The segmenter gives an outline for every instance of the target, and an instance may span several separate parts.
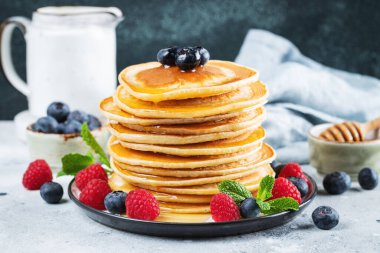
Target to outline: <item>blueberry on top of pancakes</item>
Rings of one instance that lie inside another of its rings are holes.
[[[208,50],[200,46],[195,47],[196,50],[198,50],[201,56],[201,58],[200,65],[203,66],[208,62],[210,58],[210,54],[209,54]]]
[[[157,59],[162,65],[167,66],[175,66],[175,62],[176,54],[178,50],[178,47],[174,46],[173,47],[161,49],[157,54]]]
[[[196,68],[196,67],[200,65],[201,57],[199,51],[194,48],[190,47],[186,47],[181,49],[177,52],[175,63],[181,70],[186,71],[192,70]]]
[[[186,47],[182,48],[174,47],[165,48],[160,50],[157,55],[157,59],[162,65],[171,67],[175,66],[179,67],[182,71],[193,71],[196,67],[200,66],[204,66],[208,61],[210,59],[210,55],[208,51],[204,48],[200,46],[195,47]]]

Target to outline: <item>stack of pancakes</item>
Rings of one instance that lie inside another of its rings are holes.
[[[199,221],[209,216],[209,203],[212,196],[218,193],[217,183],[227,179],[239,181],[255,194],[260,180],[265,176],[274,174],[269,164],[274,158],[275,154],[273,149],[263,142],[265,132],[261,125],[265,117],[264,105],[267,101],[268,92],[266,86],[258,80],[258,71],[230,62],[222,61],[210,61],[204,67],[198,67],[194,72],[182,72],[176,67],[165,67],[157,62],[153,62],[130,66],[123,70],[119,76],[119,86],[113,97],[104,99],[99,106],[109,121],[108,128],[112,135],[109,141],[108,148],[114,173],[110,180],[110,184],[113,190],[129,191],[136,188],[143,188],[151,191],[159,201],[161,210],[160,220]]]

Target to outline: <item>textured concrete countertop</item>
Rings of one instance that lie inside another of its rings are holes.
[[[340,196],[328,196],[321,190],[315,200],[304,213],[287,225],[257,233],[245,235],[212,239],[192,240],[185,240],[144,236],[118,231],[99,224],[86,217],[68,198],[66,191],[70,177],[63,177],[56,180],[64,185],[65,193],[63,203],[56,205],[48,205],[39,197],[39,191],[26,191],[21,184],[22,175],[29,162],[27,149],[25,145],[16,139],[13,123],[9,121],[1,121],[0,126],[0,192],[7,195],[0,195],[0,252],[96,252],[152,252],[156,253],[165,252],[218,252],[222,253],[233,252],[293,252],[380,252],[380,187],[372,191],[362,191],[355,182],[351,190]],[[319,205],[329,205],[335,208],[340,214],[340,222],[337,227],[329,231],[318,230],[313,224],[311,218],[312,211]],[[316,176],[314,168],[304,166],[308,172]]]

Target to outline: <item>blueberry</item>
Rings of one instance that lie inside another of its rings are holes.
[[[256,199],[254,198],[248,198],[241,202],[239,209],[240,211],[240,215],[244,218],[251,218],[258,217],[256,216],[260,213],[260,209],[256,202]]]
[[[283,164],[275,160],[270,164],[276,175],[276,177],[278,176],[283,167],[285,167],[286,164]]]
[[[294,184],[299,191],[301,195],[301,197],[303,197],[307,194],[309,190],[308,185],[306,181],[300,178],[294,177],[288,177],[287,179]]]
[[[57,131],[58,123],[53,117],[47,116],[46,117],[42,117],[37,120],[35,124],[32,125],[32,130],[39,132],[46,133],[56,133]]]
[[[320,206],[313,211],[312,216],[313,221],[315,225],[319,228],[324,230],[328,230],[334,228],[339,222],[339,215],[336,210],[328,206]]]
[[[200,64],[201,58],[199,51],[193,48],[187,47],[179,50],[176,55],[175,63],[181,70],[186,71],[195,69]]]
[[[157,59],[162,65],[171,66],[175,66],[175,60],[178,49],[177,47],[172,47],[168,48],[160,49],[157,55]]]
[[[67,104],[60,102],[54,102],[50,104],[47,109],[47,115],[52,117],[56,119],[59,123],[66,121],[67,118],[70,112],[69,106]]]
[[[330,194],[334,194],[334,195],[343,193],[349,189],[351,185],[351,179],[349,175],[347,173],[343,172],[333,172],[333,173],[326,175],[323,181],[323,185],[326,191]]]
[[[126,212],[125,200],[126,200],[127,193],[126,193],[122,191],[115,191],[106,195],[104,202],[106,209],[110,212],[116,214],[122,214]]]
[[[47,182],[42,185],[40,189],[40,194],[43,199],[48,203],[50,204],[54,204],[59,203],[62,198],[63,194],[63,189],[61,185],[55,182]]]
[[[89,114],[88,117],[89,118],[88,122],[88,126],[90,130],[92,130],[97,129],[101,127],[101,123],[98,118],[93,115]]]
[[[67,121],[74,120],[75,120],[81,123],[87,122],[89,121],[89,117],[87,113],[84,112],[79,110],[74,110],[76,111],[72,111],[69,115],[68,114]]]
[[[378,182],[378,173],[374,170],[370,168],[364,168],[359,172],[358,179],[360,185],[363,189],[367,190],[371,190],[375,188],[377,186]]]
[[[65,125],[67,124],[63,123],[59,123],[57,127],[57,131],[55,131],[59,134],[61,134],[65,132]]]
[[[199,46],[195,48],[199,52],[201,57],[200,61],[200,65],[203,66],[208,62],[210,58],[210,54],[209,54],[208,50],[200,46]]]
[[[80,133],[81,131],[82,123],[78,122],[80,121],[72,120],[70,120],[66,122],[64,128],[64,132],[65,134],[76,133]]]

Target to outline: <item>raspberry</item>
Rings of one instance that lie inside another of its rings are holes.
[[[38,190],[44,183],[52,181],[52,172],[50,168],[50,167],[45,160],[35,160],[34,162],[30,163],[28,167],[23,176],[22,183],[25,188],[29,190]]]
[[[307,182],[308,182],[308,180],[306,176],[304,174],[301,166],[297,163],[288,163],[282,168],[278,176],[278,177],[282,177],[286,178],[291,177],[295,177],[300,178]]]
[[[102,167],[99,163],[95,163],[77,173],[76,177],[75,178],[75,182],[77,186],[80,190],[83,190],[88,183],[89,182],[94,179],[100,179],[108,182],[108,178],[106,173]]]
[[[132,218],[144,220],[155,220],[159,216],[160,212],[159,204],[153,194],[148,191],[144,189],[138,189],[129,192],[126,198],[125,205],[126,203],[126,212],[129,217]]]
[[[283,197],[290,197],[294,199],[300,204],[301,204],[301,195],[300,193],[294,184],[287,179],[282,177],[280,177],[275,180],[274,185],[272,191],[272,197],[269,199],[275,199]]]
[[[92,179],[86,186],[82,191],[80,195],[79,201],[87,205],[99,210],[105,210],[104,200],[107,194],[111,192],[112,191],[107,182],[103,180],[99,179]]]
[[[229,221],[239,220],[240,219],[240,215],[239,208],[231,196],[228,195],[223,193],[220,193],[213,196],[210,203],[211,214],[214,221],[218,222]]]

